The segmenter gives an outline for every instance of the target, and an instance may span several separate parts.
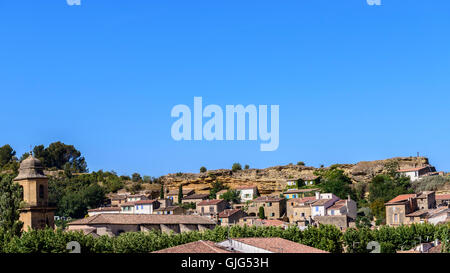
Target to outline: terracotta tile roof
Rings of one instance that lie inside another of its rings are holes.
[[[333,199],[318,199],[318,200],[313,202],[312,205],[313,206],[323,206],[328,202],[332,200]]]
[[[424,169],[429,168],[429,166],[424,166],[426,167],[419,167],[415,168],[403,169],[398,170],[397,172],[409,172],[418,171]]]
[[[259,197],[253,200],[253,202],[279,202],[283,200],[285,198],[282,198],[274,196],[262,196],[260,197]]]
[[[138,201],[133,202],[137,205],[152,204],[156,202],[160,203],[159,202],[158,200],[141,200],[139,201]]]
[[[173,211],[179,208],[182,208],[179,206],[168,206],[166,207],[161,207],[157,209],[154,210],[156,211]]]
[[[207,200],[201,201],[201,202],[196,205],[198,206],[204,206],[217,205],[223,202],[227,202],[225,200],[221,199],[216,199],[212,200]]]
[[[188,196],[187,196],[183,198],[183,200],[187,200],[200,199],[207,199],[209,196],[209,194],[193,194]]]
[[[84,225],[117,224],[117,225],[130,224],[136,225],[137,224],[194,224],[215,225],[215,222],[210,219],[206,217],[199,216],[193,215],[167,215],[145,214],[122,214],[118,213],[116,214],[110,213],[112,214],[97,214],[97,215],[81,219],[70,222],[68,225]]]
[[[407,217],[418,217],[420,216],[427,215],[429,211],[428,209],[424,209],[422,210],[418,210],[409,214],[405,215]]]
[[[388,202],[386,203],[388,204],[395,203],[408,200],[409,198],[413,198],[416,197],[416,194],[404,194],[400,195],[396,197]]]
[[[243,210],[237,209],[228,209],[226,210],[225,210],[219,213],[218,217],[221,218],[227,218]]]
[[[346,200],[340,200],[335,203],[335,204],[328,208],[329,209],[333,210],[335,209],[339,209],[345,206],[346,206]]]
[[[121,209],[118,207],[99,207],[101,208],[89,209],[88,212],[94,212],[111,211],[119,211],[120,213]]]
[[[285,239],[279,238],[237,238],[231,239],[245,244],[260,248],[276,253],[328,253],[328,252],[301,244],[290,241]]]
[[[437,200],[450,200],[450,194],[438,194],[440,195],[436,195],[435,198]]]
[[[154,253],[232,253],[232,251],[229,251],[224,248],[217,246],[214,242],[201,240],[199,241],[193,242],[173,247],[153,252]]]

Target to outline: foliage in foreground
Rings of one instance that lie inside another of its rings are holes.
[[[409,249],[422,242],[430,242],[436,239],[443,240],[448,240],[450,231],[450,225],[441,225],[435,226],[428,224],[409,225],[396,228],[384,226],[377,231],[365,228],[359,229],[350,228],[345,233],[330,225],[322,225],[318,227],[311,227],[303,231],[291,227],[285,230],[277,227],[262,227],[234,226],[230,228],[218,226],[213,230],[209,230],[202,232],[195,231],[178,234],[167,234],[156,231],[124,233],[116,237],[101,236],[96,238],[90,235],[84,235],[80,232],[56,230],[56,231],[50,229],[24,232],[21,236],[12,236],[0,230],[0,253],[61,253],[68,252],[66,246],[68,242],[75,241],[80,243],[82,253],[146,253],[199,240],[207,240],[218,242],[225,240],[229,237],[233,238],[242,237],[279,237],[335,253],[347,252],[354,253],[368,253],[367,244],[371,241],[376,241],[380,243],[382,252],[388,253],[403,249]]]

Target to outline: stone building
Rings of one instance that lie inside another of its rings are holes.
[[[416,194],[404,194],[396,197],[385,204],[386,208],[386,224],[390,226],[399,226],[407,223],[406,215],[410,214],[417,209],[417,203]]]
[[[248,215],[243,211],[239,209],[228,209],[219,213],[218,217],[220,225],[225,226],[229,226],[237,224],[241,218],[242,218]]]
[[[86,232],[94,233],[98,235],[106,235],[115,236],[125,232],[133,232],[154,230],[158,230],[162,232],[168,233],[172,232],[177,233],[192,231],[201,231],[214,228],[216,224],[215,222],[206,217],[187,215],[176,215],[122,214],[99,214],[94,216],[81,219],[68,223],[68,230],[80,230]]]
[[[268,219],[278,219],[286,215],[286,199],[280,197],[272,196],[262,196],[253,200],[253,202],[249,205],[248,210],[248,214],[251,216],[258,216],[260,206],[263,207],[265,216]]]
[[[41,161],[31,155],[21,162],[18,176],[13,180],[16,182],[22,187],[23,193],[23,200],[25,204],[20,210],[20,219],[24,224],[23,229],[26,230],[29,228],[34,229],[42,229],[46,227],[54,228],[54,213],[56,208],[49,206],[48,199],[48,178],[44,175],[43,168]]]

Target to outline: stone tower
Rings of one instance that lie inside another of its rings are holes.
[[[20,219],[24,224],[23,229],[27,231],[29,226],[32,229],[44,229],[46,226],[54,228],[54,214],[55,208],[49,207],[48,200],[48,178],[44,175],[42,163],[31,155],[21,162],[19,170],[19,175],[13,180],[16,182],[23,188],[23,200],[26,205],[20,209]]]

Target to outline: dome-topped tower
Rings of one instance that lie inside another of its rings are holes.
[[[43,171],[44,169],[40,160],[31,155],[21,162],[19,170],[19,175],[13,180],[18,181],[25,179],[42,178],[46,178]]]
[[[25,202],[25,206],[21,208],[20,219],[24,224],[24,230],[30,229],[41,229],[47,226],[53,228],[54,226],[54,214],[55,208],[49,207],[48,204],[48,179],[44,172],[43,166],[40,160],[36,158],[30,153],[30,156],[21,162],[19,170],[19,175],[13,180],[19,183],[23,191],[23,201]]]

